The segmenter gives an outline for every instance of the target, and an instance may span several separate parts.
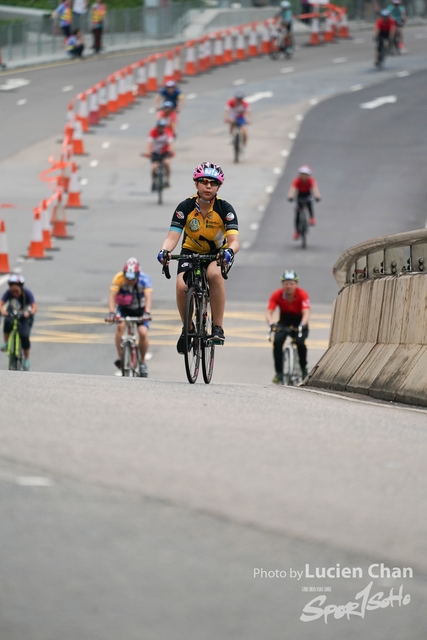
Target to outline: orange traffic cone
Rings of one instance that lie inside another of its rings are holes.
[[[217,33],[214,45],[214,65],[216,66],[220,66],[224,64],[223,44],[222,35],[219,33]]]
[[[78,177],[77,172],[77,167],[75,163],[72,163],[72,170],[69,187],[68,194],[68,198],[66,204],[66,208],[82,208],[80,196],[80,189]]]
[[[75,116],[74,112],[74,108],[73,101],[70,101],[68,104],[66,116],[66,121],[67,123],[72,121],[73,120]]]
[[[320,43],[319,32],[319,21],[318,14],[316,14],[316,16],[311,19],[311,30],[309,42],[309,45],[319,45]]]
[[[51,236],[51,231],[49,218],[48,205],[47,201],[43,200],[41,204],[41,218],[42,232],[43,246],[45,250],[52,250],[53,248]]]
[[[9,263],[8,250],[5,222],[2,220],[0,220],[0,273],[4,274],[6,273],[10,273],[11,271]]]
[[[84,155],[85,151],[84,152],[83,138],[82,125],[80,120],[76,119],[74,122],[74,129],[72,143],[72,149],[74,155]]]
[[[91,126],[95,126],[99,125],[99,108],[97,96],[97,91],[94,87],[87,92],[89,96],[89,114],[88,121]]]
[[[334,40],[332,29],[332,22],[329,16],[329,14],[327,14],[325,20],[324,28],[323,37],[324,42],[333,42]]]
[[[174,52],[170,51],[167,53],[167,57],[165,63],[163,79],[163,85],[167,84],[165,83],[174,80],[174,78],[173,57],[173,53]]]
[[[181,61],[181,51],[182,47],[176,47],[174,50],[174,78],[176,82],[181,82],[182,80]]]
[[[108,79],[108,98],[107,107],[108,113],[115,113],[118,111],[118,107],[117,86],[115,74],[111,74]]]
[[[43,241],[43,237],[41,219],[40,209],[35,207],[34,212],[34,216],[32,230],[31,240],[27,256],[29,258],[42,259],[46,257],[44,250]]]
[[[262,54],[266,54],[267,55],[270,53],[271,49],[271,43],[270,30],[269,26],[267,22],[265,22],[263,26],[263,31],[261,49]]]
[[[127,105],[126,84],[125,75],[121,72],[119,72],[115,75],[118,79],[118,106],[119,110],[125,108]]]
[[[224,48],[224,63],[227,64],[232,63],[234,59],[233,54],[233,48],[232,35],[230,30],[227,30],[225,35]]]
[[[245,41],[244,36],[243,29],[239,29],[237,38],[236,51],[236,57],[238,60],[242,60],[246,58]]]
[[[78,94],[77,99],[80,101],[77,115],[77,119],[81,120],[83,132],[89,132],[89,114],[87,97],[86,92]]]
[[[254,56],[258,56],[259,52],[258,47],[258,39],[256,27],[256,23],[255,25],[253,22],[251,30],[249,34],[249,56],[253,57]]]
[[[197,71],[195,59],[194,41],[189,41],[186,46],[186,59],[184,73],[186,75],[196,75]]]
[[[147,91],[150,92],[158,92],[157,69],[157,64],[156,57],[157,56],[153,55],[148,58],[148,70]]]
[[[97,96],[99,107],[99,117],[100,119],[108,117],[108,105],[106,85],[105,79],[98,84],[94,86],[97,91]]]
[[[62,203],[62,193],[58,190],[57,198],[57,202],[54,206],[52,220],[52,229],[51,236],[63,239],[71,237],[67,233],[66,222],[66,218],[64,210]]]
[[[145,63],[145,59],[137,63],[137,96],[145,96],[147,92],[147,85]]]
[[[340,38],[350,38],[349,30],[348,26],[347,9],[346,7],[342,7],[341,10],[341,18],[339,24],[339,32],[338,34]]]
[[[133,63],[132,65],[127,66],[126,73],[127,96],[128,105],[135,103],[135,96],[134,87],[135,83],[134,78],[134,69],[135,67]]]

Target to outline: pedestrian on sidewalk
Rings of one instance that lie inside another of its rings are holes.
[[[102,47],[102,39],[103,29],[105,24],[106,14],[107,11],[105,2],[101,0],[95,0],[91,7],[90,13],[91,21],[91,28],[93,35],[93,48],[95,53],[97,54],[101,51]]]
[[[71,0],[63,0],[51,15],[51,18],[54,19],[59,18],[59,24],[61,28],[65,38],[69,38],[71,34],[72,14],[71,4]]]
[[[84,31],[86,26],[84,23],[84,17],[87,12],[87,0],[73,0],[73,4],[72,8],[73,14],[73,25],[74,27]]]
[[[82,58],[85,45],[83,39],[80,29],[74,29],[72,35],[67,39],[65,44],[67,53],[73,58]]]

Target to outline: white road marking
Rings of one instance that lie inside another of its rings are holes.
[[[8,91],[17,89],[30,83],[30,81],[22,78],[11,78],[7,79],[5,84],[1,85],[0,86],[0,90],[4,91]]]
[[[353,39],[353,43],[357,44],[361,44],[365,42],[366,41],[362,38],[358,38],[354,40]]]
[[[319,101],[318,98],[313,98],[309,100],[309,104],[313,105],[313,106],[318,104]]]
[[[272,91],[267,91],[263,92],[259,92],[245,98],[246,102],[251,103],[253,103],[266,98],[270,98],[274,95]]]
[[[109,148],[111,143],[107,141],[105,142],[103,142],[101,146],[103,148],[101,149],[105,149]]]
[[[406,70],[402,71],[397,72],[397,77],[406,77],[410,75],[410,72]]]
[[[18,100],[16,104],[18,105],[16,106],[21,106],[26,104],[27,103],[27,99],[21,99],[19,100]]]
[[[282,172],[281,168],[280,167],[276,167],[273,169],[273,173],[276,175],[280,175]]]
[[[283,157],[288,157],[289,155],[289,151],[287,149],[283,149],[282,151],[281,149],[280,155]]]
[[[258,211],[262,213],[263,212],[264,212],[266,208],[264,204],[263,206],[262,204],[257,207]]]
[[[62,88],[62,92],[68,92],[73,90],[74,86],[72,85],[68,85]]]
[[[238,79],[234,81],[233,80],[233,85],[236,86],[242,85],[246,83],[246,80],[244,79]]]
[[[21,476],[16,479],[16,483],[20,486],[35,487],[50,487],[53,483],[51,479],[46,477],[38,476]]]
[[[145,356],[145,360],[151,360],[153,357],[153,353],[151,352],[147,352]]]
[[[250,226],[250,230],[254,231],[258,230],[259,226],[259,223],[255,222],[256,223],[251,223]]]
[[[129,128],[129,124],[125,123],[121,125],[120,126],[120,130],[127,130]]]
[[[155,108],[154,107],[150,107],[152,108],[149,108],[148,113],[152,114],[156,112]]]
[[[79,182],[80,184],[80,185],[84,186],[88,184],[89,180],[86,178],[81,178]]]
[[[187,95],[186,94],[186,99],[190,100],[194,99],[198,97],[198,94],[196,93],[191,93]]]
[[[270,194],[273,193],[274,189],[274,186],[270,185],[268,185],[265,189],[266,193]]]
[[[285,74],[290,73],[294,71],[294,68],[292,67],[286,67],[284,68],[280,69],[281,73]]]
[[[89,163],[90,167],[94,168],[94,167],[98,166],[99,162],[98,160],[93,160]]]
[[[288,138],[292,140],[296,139],[296,134],[295,132],[291,132],[289,133],[288,134]]]
[[[251,243],[248,241],[246,241],[242,243],[242,249],[248,249],[250,247]]]
[[[345,57],[339,57],[334,59],[331,61],[335,64],[338,64],[347,62],[347,58]]]
[[[371,101],[365,103],[361,103],[359,106],[363,109],[374,109],[382,105],[395,103],[397,101],[397,97],[392,95],[390,96],[385,96],[377,98]]]
[[[363,89],[363,85],[361,84],[355,84],[357,85],[353,85],[350,87],[350,91],[354,92]]]
[[[304,116],[301,114],[297,114],[295,117],[296,120],[300,122],[304,119]]]
[[[22,272],[22,268],[20,267],[14,267],[13,272],[19,274],[17,273],[21,273]],[[52,239],[53,241],[53,238]]]

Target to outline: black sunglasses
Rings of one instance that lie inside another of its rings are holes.
[[[220,186],[221,183],[219,181],[215,180],[210,180],[206,178],[198,178],[197,181],[197,183],[202,184],[206,186],[209,185],[213,187],[216,186]]]

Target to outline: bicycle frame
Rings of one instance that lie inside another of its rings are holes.
[[[304,250],[307,246],[307,236],[309,228],[309,221],[308,202],[312,201],[311,195],[310,197],[297,197],[298,219],[297,230],[300,235],[301,239],[301,245]]]
[[[296,336],[288,334],[286,337],[282,347],[283,357],[282,384],[286,386],[297,386],[302,382],[303,378],[298,352],[296,340]],[[273,343],[272,336],[278,329],[278,325],[276,324],[270,327],[269,337],[269,341]],[[289,329],[298,332],[298,329],[294,327],[289,327]],[[300,333],[297,334],[300,338]]]
[[[9,360],[9,370],[23,370],[23,354],[20,334],[19,333],[19,320],[22,314],[16,310],[12,310],[9,315],[13,318],[13,323],[8,340],[7,353]]]
[[[139,347],[136,335],[137,331],[137,324],[140,318],[125,316],[127,317],[118,317],[115,321],[116,325],[122,322],[125,322],[125,328],[121,338],[122,358],[122,375],[125,377],[140,377],[140,354]]]
[[[242,139],[243,135],[241,130],[243,125],[239,122],[235,120],[234,125],[233,141],[234,157],[234,162],[238,164],[243,144]]]

